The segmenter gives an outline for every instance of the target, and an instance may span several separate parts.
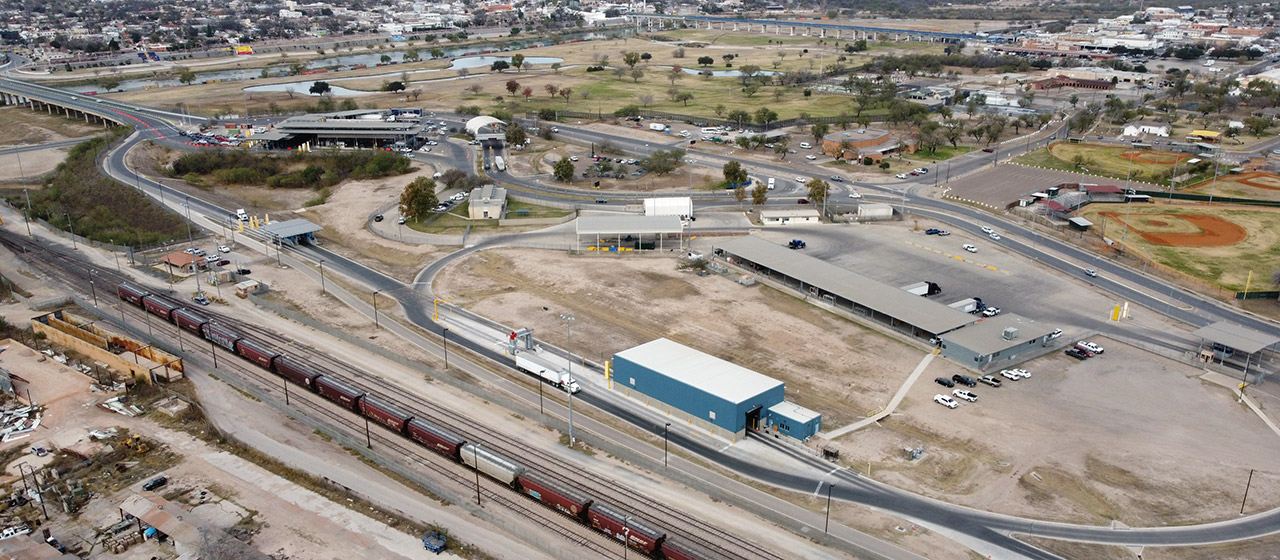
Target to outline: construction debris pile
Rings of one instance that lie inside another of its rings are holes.
[[[8,403],[0,411],[0,440],[8,442],[28,437],[41,424],[41,406],[21,406],[16,403]]]

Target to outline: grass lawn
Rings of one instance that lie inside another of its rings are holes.
[[[1132,180],[1167,184],[1168,178],[1157,179],[1156,175],[1163,173],[1173,165],[1174,158],[1180,160],[1179,169],[1185,168],[1185,160],[1195,156],[1162,151],[1142,150],[1138,161],[1131,161],[1121,155],[1135,150],[1126,146],[1115,146],[1081,143],[1058,142],[1047,148],[1035,150],[1012,160],[1016,163],[1066,171],[1078,172],[1124,180],[1127,173]],[[1083,157],[1085,161],[1082,169],[1071,162],[1077,156]]]
[[[1091,204],[1081,210],[1080,215],[1102,227],[1104,220],[1100,212],[1143,214],[1205,214],[1219,217],[1235,223],[1247,231],[1246,239],[1233,245],[1214,247],[1179,247],[1151,244],[1130,229],[1127,234],[1122,234],[1123,226],[1112,219],[1105,220],[1106,235],[1118,241],[1123,236],[1129,249],[1181,273],[1229,290],[1243,291],[1250,272],[1254,272],[1251,289],[1269,289],[1267,279],[1272,271],[1280,269],[1280,210],[1273,209],[1209,206],[1173,206],[1157,204]]]
[[[927,150],[919,150],[912,154],[904,154],[903,158],[923,163],[926,162],[932,163],[933,162],[944,161],[972,151],[976,148],[969,146],[963,146],[953,147],[949,145],[942,145],[937,147],[935,151],[931,152]]]
[[[508,207],[507,216],[513,218],[556,218],[565,216],[573,213],[573,211],[564,209],[549,207],[514,201],[508,201]],[[523,210],[527,210],[528,214],[519,214]]]

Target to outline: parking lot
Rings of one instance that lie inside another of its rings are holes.
[[[1064,183],[1114,184],[1116,180],[1078,173],[1030,167],[1013,164],[1001,164],[946,183],[947,195],[951,197],[983,204],[1001,210],[1034,192],[1040,192],[1049,187]]]

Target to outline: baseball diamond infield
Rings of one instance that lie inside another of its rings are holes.
[[[1231,245],[1243,241],[1247,236],[1247,230],[1234,223],[1216,216],[1201,214],[1178,214],[1174,213],[1130,215],[1127,219],[1123,214],[1115,212],[1104,212],[1100,214],[1127,226],[1151,244],[1178,247],[1211,247]]]
[[[1214,194],[1224,197],[1244,198],[1262,200],[1280,200],[1280,175],[1259,171],[1236,174],[1229,174],[1218,177],[1216,184],[1212,179],[1186,188],[1184,192],[1191,192],[1202,195]]]

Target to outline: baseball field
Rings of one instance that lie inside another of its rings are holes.
[[[1280,201],[1280,176],[1267,172],[1247,172],[1242,174],[1224,175],[1218,178],[1216,182],[1210,180],[1187,188],[1184,192],[1192,192],[1196,194],[1238,198]]]

